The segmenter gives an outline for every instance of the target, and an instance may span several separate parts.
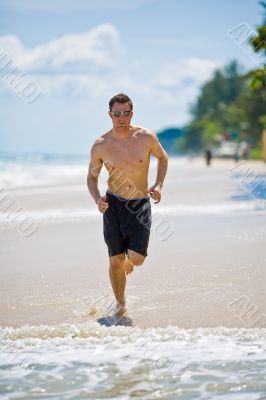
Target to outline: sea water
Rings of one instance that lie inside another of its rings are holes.
[[[1,399],[118,399],[241,399],[245,400],[258,399],[266,399],[266,328],[241,329],[220,327],[208,329],[182,329],[172,326],[161,328],[142,328],[135,326],[103,326],[94,321],[77,324],[65,324],[54,326],[24,326],[20,328],[0,328],[1,355],[0,360],[0,387]]]
[[[168,176],[168,185],[176,186],[178,181],[178,190],[184,192],[194,186],[199,185],[198,189],[204,193],[206,187],[214,187],[227,178],[235,182],[238,189],[233,198],[210,203],[207,192],[206,198],[198,202],[193,200],[193,195],[191,196],[192,202],[182,201],[172,204],[160,204],[160,208],[156,208],[156,214],[168,217],[214,215],[227,215],[266,212],[266,175],[261,175],[250,183],[247,179],[247,171],[250,178],[254,178],[254,171],[241,164],[237,169],[233,164],[227,171],[223,170],[214,174],[207,170],[197,169],[190,160],[186,157],[170,158],[169,171],[173,173]],[[12,154],[0,152],[0,200],[10,190],[15,194],[17,189],[19,194],[39,195],[52,193],[56,194],[66,192],[82,193],[86,189],[86,179],[88,167],[88,156],[75,154],[60,155],[46,154]],[[100,217],[97,208],[50,208],[30,211],[31,218],[48,223],[61,222],[94,217]],[[103,168],[99,181],[99,187],[102,192],[106,189],[107,171]],[[9,223],[9,212],[2,212],[0,204],[0,223]],[[28,215],[28,210],[20,210],[17,221],[25,219]],[[150,169],[154,174],[156,169],[156,160],[152,160]],[[189,173],[184,176],[184,172],[192,169]]]

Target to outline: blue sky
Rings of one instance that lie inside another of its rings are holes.
[[[236,58],[245,70],[256,67],[256,61],[228,35],[228,31],[243,23],[251,31],[262,22],[262,8],[256,0],[226,0],[220,1],[200,0],[93,0],[0,0],[0,54],[7,54],[21,71],[40,88],[40,96],[30,103],[25,101],[0,77],[1,118],[0,135],[0,148],[5,151],[20,152],[87,153],[93,141],[110,127],[110,120],[107,111],[109,98],[119,92],[125,92],[132,98],[134,105],[134,116],[133,123],[151,128],[157,132],[163,128],[184,125],[189,119],[189,107],[196,98],[200,87],[211,75],[215,69]]]

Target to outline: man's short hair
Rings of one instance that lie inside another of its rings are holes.
[[[119,93],[111,98],[109,102],[109,108],[111,112],[113,106],[115,102],[122,104],[128,103],[131,109],[132,112],[133,108],[133,104],[131,99],[126,95],[122,93]]]

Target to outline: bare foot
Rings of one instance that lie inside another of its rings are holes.
[[[134,268],[134,266],[130,259],[126,256],[124,263],[124,269],[127,275],[133,272]]]
[[[114,316],[116,318],[121,318],[127,314],[127,309],[125,304],[117,303],[116,306],[116,310]]]

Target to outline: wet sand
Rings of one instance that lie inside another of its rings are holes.
[[[189,163],[171,162],[161,204],[152,208],[154,213],[160,211],[151,234],[148,256],[143,266],[135,268],[134,272],[128,276],[126,293],[129,312],[134,324],[144,327],[153,327],[173,325],[186,328],[195,327],[239,327],[266,326],[265,272],[266,214],[265,209],[250,209],[245,205],[261,203],[261,199],[254,199],[227,173],[235,164],[231,161],[215,161],[208,169],[200,159]],[[55,324],[65,322],[82,322],[108,315],[114,302],[108,275],[108,256],[102,233],[102,219],[100,214],[95,213],[95,206],[88,193],[85,176],[72,181],[49,186],[9,189],[10,194],[31,214],[37,216],[39,227],[30,237],[23,237],[15,227],[5,222],[0,223],[0,258],[1,262],[0,279],[0,325],[18,327],[24,325]],[[168,220],[173,232],[166,240],[158,226],[158,218]],[[71,217],[72,210],[91,210],[92,215]],[[261,163],[250,163],[261,175],[265,175],[266,167]],[[49,217],[49,210],[64,210],[63,218]],[[151,173],[151,184],[155,171]]]

